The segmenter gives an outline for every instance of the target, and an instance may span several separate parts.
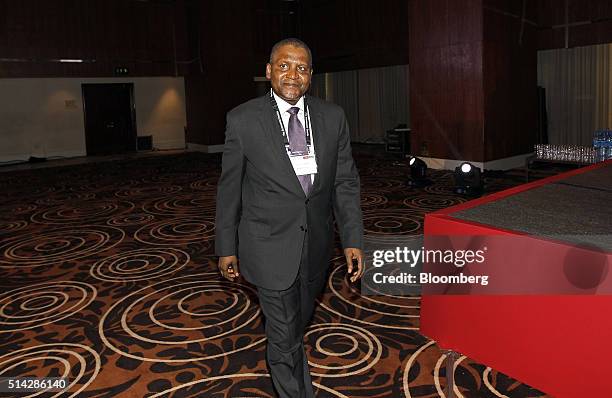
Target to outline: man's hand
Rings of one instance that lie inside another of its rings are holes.
[[[231,281],[235,281],[233,280],[241,274],[239,274],[238,261],[237,256],[223,256],[219,257],[218,266],[220,272],[222,276]]]
[[[352,274],[349,281],[354,282],[359,279],[362,275],[364,270],[363,261],[363,250],[356,248],[345,248],[344,251],[348,269],[348,274]],[[353,260],[357,261],[356,269],[354,269]]]

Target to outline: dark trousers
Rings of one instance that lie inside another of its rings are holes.
[[[303,341],[304,332],[314,312],[316,298],[321,291],[326,279],[326,273],[322,272],[317,276],[310,278],[304,265],[307,254],[307,243],[305,240],[299,272],[292,286],[285,290],[280,291],[266,289],[258,287],[258,298],[265,317],[265,331],[267,339],[266,357],[271,377],[277,393],[280,398],[313,398],[314,394],[306,355],[304,350]]]

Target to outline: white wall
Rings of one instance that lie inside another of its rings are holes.
[[[160,149],[176,149],[185,147],[184,127],[186,122],[184,78],[180,77],[140,77],[136,78],[44,78],[0,79],[0,162],[19,160],[27,160],[30,156],[45,157],[70,157],[86,155],[83,104],[81,83],[133,83],[136,111],[136,127],[138,136],[152,135],[154,147]]]

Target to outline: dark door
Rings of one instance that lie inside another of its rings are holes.
[[[85,118],[86,145],[87,155],[97,155],[121,153],[136,150],[136,138],[135,113],[133,103],[133,83],[123,84],[82,84]]]

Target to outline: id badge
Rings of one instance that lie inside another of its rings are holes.
[[[304,175],[317,174],[317,166],[315,156],[314,154],[304,154],[302,155],[290,155],[290,160],[295,171],[297,176]]]

